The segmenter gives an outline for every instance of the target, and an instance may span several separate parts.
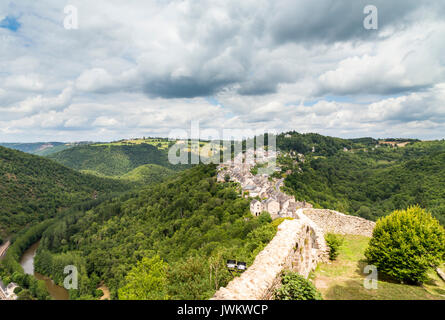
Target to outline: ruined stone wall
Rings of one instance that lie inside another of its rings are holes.
[[[280,285],[280,275],[283,270],[292,270],[306,277],[308,276],[311,270],[315,269],[318,263],[327,259],[328,251],[322,230],[309,219],[303,215],[300,209],[297,214],[297,218],[293,220],[285,220],[278,226],[278,230],[276,235],[263,251],[260,252],[253,263],[241,276],[234,279],[224,288],[221,288],[217,291],[212,299],[221,300],[263,300],[272,299],[274,290]]]
[[[358,217],[344,214],[336,211],[323,209],[303,209],[303,214],[313,221],[322,228],[325,233],[347,234],[356,235],[361,235],[365,236],[370,237],[372,236],[372,232],[375,226],[375,222],[370,221],[363,218]]]

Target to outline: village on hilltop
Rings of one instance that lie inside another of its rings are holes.
[[[239,183],[242,189],[242,194],[246,197],[250,197],[254,198],[250,204],[250,211],[254,216],[258,216],[265,211],[269,213],[273,219],[284,217],[296,217],[296,211],[301,208],[313,208],[310,203],[296,201],[293,196],[286,195],[279,189],[284,179],[272,178],[270,173],[281,170],[279,167],[267,166],[258,170],[258,174],[255,175],[251,172],[255,165],[265,165],[276,162],[276,159],[280,152],[271,151],[267,151],[262,148],[256,150],[249,149],[244,153],[240,153],[233,159],[218,166],[217,182],[223,182],[230,181]]]

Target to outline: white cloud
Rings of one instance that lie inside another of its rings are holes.
[[[104,116],[100,116],[102,117],[99,117],[94,121],[92,125],[94,126],[103,127],[114,127],[120,123],[116,120],[116,119]]]
[[[40,91],[44,89],[44,84],[38,75],[30,74],[26,75],[16,75],[10,76],[5,79],[4,84],[5,88],[14,90],[31,91]]]
[[[7,112],[14,112],[18,114],[26,114],[40,112],[55,109],[62,109],[67,106],[71,100],[73,92],[72,87],[66,87],[60,94],[56,96],[50,97],[46,97],[42,95],[37,95],[29,97],[22,101],[18,105],[14,105],[10,107],[4,108]]]
[[[73,0],[71,4],[79,7],[79,30],[63,29],[63,4],[54,0],[44,0],[24,5],[19,2],[4,1],[0,5],[0,12],[19,17],[21,28],[15,32],[0,28],[1,53],[0,68],[0,140],[55,140],[103,140],[152,134],[167,135],[172,128],[187,128],[192,120],[199,120],[204,127],[222,128],[269,127],[279,131],[288,130],[311,131],[340,136],[381,135],[413,135],[417,137],[443,137],[444,123],[445,43],[443,37],[445,26],[441,19],[445,6],[442,2],[405,0],[375,1],[381,15],[379,31],[373,33],[362,28],[362,1],[331,0],[317,1],[251,1],[197,2],[192,0],[130,2]]]

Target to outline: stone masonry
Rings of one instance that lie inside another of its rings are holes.
[[[327,260],[328,254],[328,249],[325,242],[322,230],[303,214],[300,208],[297,213],[297,218],[292,220],[285,220],[278,226],[278,230],[276,235],[263,251],[258,254],[253,264],[240,276],[231,281],[225,288],[220,288],[215,294],[212,300],[265,300],[272,299],[274,290],[280,285],[280,275],[283,270],[292,270],[306,277],[309,275],[310,271],[314,270],[319,262]]]
[[[370,237],[372,236],[372,233],[375,226],[375,222],[367,220],[363,218],[355,216],[347,215],[333,210],[319,209],[303,209],[303,214],[313,221],[320,227],[322,228],[325,233],[345,234],[356,235],[360,235]]]

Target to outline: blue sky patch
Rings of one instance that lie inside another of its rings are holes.
[[[0,22],[0,28],[3,28],[8,29],[14,32],[15,32],[21,27],[21,23],[19,22],[17,18],[11,16],[7,16],[2,20]]]

